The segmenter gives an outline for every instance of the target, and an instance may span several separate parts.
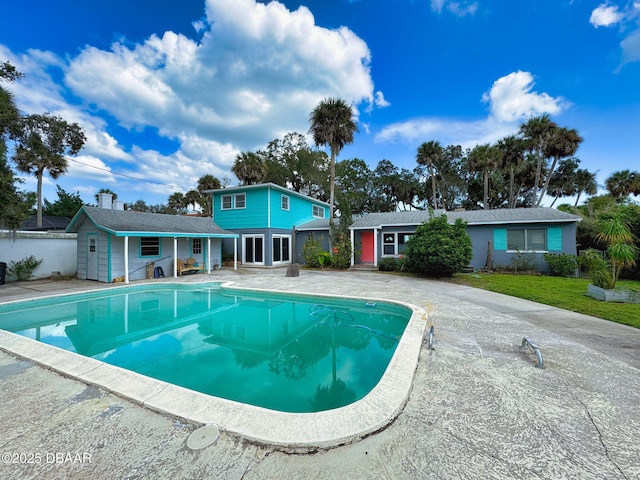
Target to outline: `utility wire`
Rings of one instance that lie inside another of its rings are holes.
[[[165,186],[172,187],[184,190],[189,190],[189,188],[185,188],[182,186],[175,184],[168,184],[164,183],[133,176],[121,173],[115,171],[100,167],[86,163],[73,158],[67,158],[76,163],[92,168],[110,173],[119,176],[143,182],[159,185]]]

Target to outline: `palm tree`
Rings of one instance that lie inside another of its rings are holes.
[[[515,135],[510,135],[498,141],[496,146],[502,152],[502,163],[504,167],[509,169],[509,193],[508,208],[515,208],[517,199],[515,195],[515,171],[524,161],[525,142]]]
[[[546,149],[546,155],[553,158],[552,164],[546,176],[544,184],[541,190],[537,201],[536,206],[540,206],[542,200],[548,189],[550,180],[555,170],[556,165],[560,159],[570,157],[574,155],[583,139],[575,129],[571,129],[564,127],[556,127],[552,132],[550,141]]]
[[[175,192],[169,196],[167,204],[169,208],[175,210],[175,212],[180,213],[184,212],[186,208],[187,204],[186,203],[184,194],[180,192]]]
[[[440,143],[432,140],[424,143],[419,147],[416,156],[416,160],[419,165],[424,165],[428,167],[430,173],[432,189],[432,195],[433,209],[437,209],[436,181],[435,170],[435,166],[442,157],[443,153],[443,149]]]
[[[533,190],[533,198],[535,203],[538,196],[538,192],[544,163],[545,167],[548,159],[548,147],[554,130],[558,128],[557,124],[551,120],[548,114],[536,117],[532,117],[526,122],[521,125],[519,131],[526,142],[529,150],[531,150],[536,159],[536,169]]]
[[[18,170],[36,176],[37,180],[37,226],[42,228],[42,186],[44,171],[48,171],[51,178],[55,180],[67,171],[68,165],[65,155],[76,155],[82,148],[86,140],[84,132],[77,123],[69,124],[60,117],[46,113],[30,115],[22,119],[22,130],[19,136],[14,157]]]
[[[613,172],[605,181],[605,186],[610,195],[619,201],[627,198],[630,194],[638,191],[638,180],[640,177],[640,173],[635,171],[625,170]]]
[[[197,190],[201,195],[201,204],[203,216],[212,216],[212,198],[210,194],[205,192],[212,190],[219,189],[221,188],[221,183],[219,179],[213,175],[207,174],[199,178],[197,184]]]
[[[261,183],[266,176],[266,167],[264,162],[260,156],[253,152],[242,152],[236,156],[234,163],[231,169],[232,173],[237,177],[242,185],[249,185]]]
[[[353,143],[355,133],[359,130],[353,118],[352,110],[345,100],[338,98],[327,98],[322,100],[312,112],[309,119],[310,125],[309,131],[312,135],[316,146],[330,146],[330,191],[329,203],[330,207],[329,216],[333,220],[334,210],[335,186],[335,168],[336,158],[341,150],[347,145]],[[334,223],[330,220],[330,226]]]
[[[568,159],[564,159],[559,162],[558,167],[553,173],[550,178],[548,186],[548,191],[554,199],[550,206],[551,208],[559,198],[577,194],[576,179],[577,170],[580,162],[577,158],[570,158]]]
[[[197,205],[199,205],[202,200],[202,195],[196,190],[189,190],[184,196],[185,207],[186,206],[191,205],[193,208],[194,213]]]
[[[477,145],[470,151],[468,156],[469,170],[472,172],[482,172],[483,176],[483,182],[484,186],[483,193],[483,209],[489,209],[489,174],[501,164],[502,152],[495,146],[488,144],[483,145]]]
[[[590,172],[585,169],[577,169],[575,176],[575,182],[577,197],[574,206],[577,207],[580,197],[583,192],[589,195],[596,195],[598,186],[596,180],[596,172]]]

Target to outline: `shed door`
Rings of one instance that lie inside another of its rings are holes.
[[[92,234],[87,236],[87,280],[98,280],[98,235]]]
[[[374,235],[373,231],[363,231],[361,234],[362,251],[361,258],[361,263],[374,263]]]

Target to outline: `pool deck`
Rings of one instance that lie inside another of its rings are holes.
[[[146,393],[134,402],[114,393],[117,383],[131,390],[139,380],[122,371],[110,370],[107,388],[95,376],[103,366],[91,366],[83,383],[15,355],[15,344],[6,335],[0,337],[0,478],[220,478],[225,479],[314,478],[410,479],[427,478],[521,478],[640,479],[640,330],[515,298],[443,282],[367,272],[323,272],[302,270],[299,278],[286,278],[283,270],[242,270],[235,272],[224,269],[213,274],[181,277],[180,282],[231,281],[240,287],[386,299],[412,304],[426,311],[435,331],[435,350],[421,346],[413,386],[394,385],[393,378],[367,406],[331,420],[315,421],[312,434],[335,438],[337,431],[351,432],[360,421],[373,425],[364,438],[343,436],[340,447],[315,449],[309,454],[286,448],[287,441],[296,437],[303,447],[308,431],[263,412],[252,414],[236,413],[234,421],[250,430],[221,425],[222,435],[211,446],[195,450],[187,447],[188,436],[204,423],[215,423],[212,412],[193,400],[192,394],[176,391],[163,408],[143,406]],[[0,286],[0,302],[101,288],[106,285],[76,280],[21,282]],[[546,369],[535,368],[536,356],[519,348],[525,335],[541,348]],[[252,431],[284,436],[272,445],[256,442]],[[62,355],[64,367],[71,371],[81,362]],[[36,362],[57,361],[46,348]],[[410,356],[397,366],[414,371]],[[395,414],[397,400],[405,395],[408,399]],[[416,325],[415,335],[422,337],[423,326]]]

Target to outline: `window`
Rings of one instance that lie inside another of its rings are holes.
[[[512,230],[507,230],[507,250],[528,251],[547,251],[547,242],[546,229],[514,229]]]
[[[289,210],[289,197],[285,195],[282,195],[281,198],[281,209],[284,210]]]
[[[313,205],[313,216],[315,217],[324,218],[325,214],[325,212],[324,207]]]
[[[89,252],[96,252],[96,239],[94,238],[90,238],[89,241]]]
[[[222,210],[237,209],[242,209],[246,207],[246,193],[240,193],[238,194],[233,194],[223,195],[221,198],[222,203],[221,208]]]
[[[264,253],[263,245],[264,239],[263,235],[249,235],[243,236],[244,248],[244,258],[243,263],[264,264],[263,257],[263,251]]]
[[[413,235],[413,233],[384,233],[383,236],[383,255],[402,255],[406,249],[408,241]]]
[[[290,261],[290,236],[276,236],[274,235],[272,239],[272,263],[285,263]]]
[[[399,233],[397,234],[398,238],[398,249],[397,253],[400,255],[404,254],[405,251],[407,246],[408,241],[413,237],[413,234],[409,233]]]
[[[200,238],[194,238],[192,241],[192,254],[202,254],[202,239]]]
[[[384,234],[383,237],[383,255],[394,255],[395,253],[395,234],[391,233],[392,234]]]
[[[160,254],[160,241],[159,237],[140,237],[140,256],[144,257],[159,256]]]

